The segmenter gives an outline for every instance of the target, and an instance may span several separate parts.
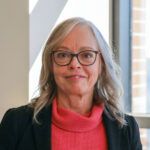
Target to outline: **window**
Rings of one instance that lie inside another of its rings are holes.
[[[139,113],[149,113],[150,111],[150,92],[147,91],[150,91],[150,51],[150,27],[149,29],[150,23],[150,13],[149,8],[150,10],[150,5],[148,4],[146,6],[146,1],[147,3],[150,1],[148,0],[133,0],[132,9],[132,35],[132,112]]]
[[[133,0],[132,3],[132,22],[131,20],[132,26],[132,76],[132,112],[135,113],[144,113],[142,114],[150,113],[150,41],[150,12],[150,4],[149,0]],[[150,130],[148,129],[140,129],[141,137],[143,144],[143,150],[149,150],[150,148]]]
[[[143,150],[150,150],[150,92],[150,51],[150,22],[150,0],[127,0],[125,1],[121,0],[116,1],[112,1],[112,40],[115,45],[112,46],[116,47],[116,45],[118,50],[117,55],[117,59],[118,59],[123,72],[122,75],[124,89],[125,91],[123,104],[126,112],[132,114],[137,120],[139,124],[140,128],[140,132],[143,146]]]

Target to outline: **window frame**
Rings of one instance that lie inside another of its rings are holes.
[[[132,82],[131,73],[132,69],[131,64],[131,59],[126,59],[132,57],[131,48],[132,41],[131,36],[132,38],[131,31],[131,21],[132,1],[130,0],[125,0],[127,1],[121,0],[110,1],[110,41],[114,41],[112,42],[110,42],[112,47],[114,48],[114,52],[116,57],[116,59],[120,65],[122,69],[122,75],[124,91],[124,95],[123,100],[124,98],[123,105],[127,107],[125,107],[125,111],[133,116],[134,116],[138,123],[140,128],[150,128],[150,114],[135,114],[131,113],[132,103],[132,90],[131,86]]]

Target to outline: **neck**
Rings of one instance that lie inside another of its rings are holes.
[[[93,93],[89,93],[85,95],[72,95],[74,94],[67,95],[63,93],[59,92],[58,91],[57,96],[58,107],[65,108],[72,111],[76,112],[82,115],[87,115],[91,110],[93,102]]]

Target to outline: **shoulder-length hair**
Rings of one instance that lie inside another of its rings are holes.
[[[123,113],[120,109],[119,102],[123,93],[123,90],[120,78],[120,70],[119,66],[115,62],[112,50],[108,45],[103,37],[101,33],[98,29],[93,23],[89,21],[79,17],[74,17],[76,18],[71,18],[64,21],[57,26],[53,31],[49,37],[45,45],[42,57],[42,65],[39,83],[39,96],[35,98],[31,105],[34,109],[34,114],[33,119],[37,122],[38,122],[37,117],[38,113],[46,106],[51,104],[55,96],[56,96],[57,88],[54,78],[54,75],[52,71],[52,59],[50,53],[53,50],[57,49],[66,36],[70,33],[75,26],[80,25],[84,25],[88,27],[91,31],[93,34],[98,44],[99,48],[101,52],[102,60],[102,70],[101,74],[98,78],[97,82],[95,85],[94,96],[93,101],[96,105],[102,103],[104,104],[104,111],[108,117],[117,121],[119,125],[123,126],[124,124],[125,126],[125,121]]]

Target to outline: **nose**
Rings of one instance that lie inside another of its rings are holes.
[[[81,65],[78,60],[77,57],[73,57],[69,65],[70,69],[74,69],[82,67],[81,66]]]

